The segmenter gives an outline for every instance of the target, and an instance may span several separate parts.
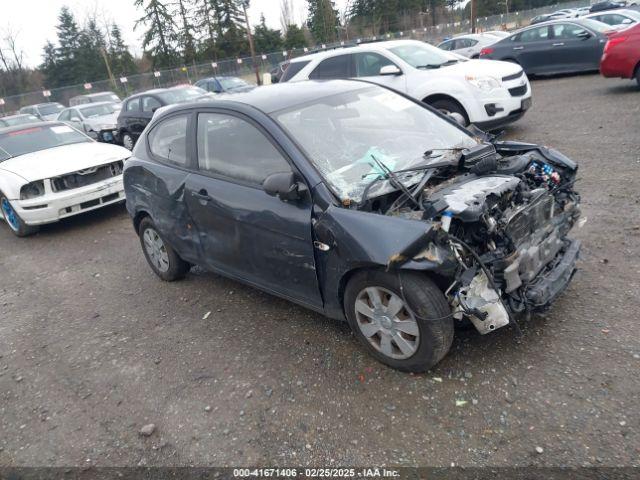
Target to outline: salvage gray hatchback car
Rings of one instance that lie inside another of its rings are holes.
[[[420,102],[376,85],[355,81],[285,83],[234,95],[223,95],[212,101],[175,106],[159,111],[141,137],[124,171],[127,205],[148,263],[160,278],[171,281],[185,275],[194,263],[336,318],[345,319],[371,354],[386,364],[405,371],[424,371],[444,357],[453,341],[455,319],[468,318],[482,334],[514,322],[518,313],[545,308],[564,290],[574,274],[580,243],[566,236],[579,217],[579,195],[573,190],[577,165],[557,151],[532,144],[494,141],[478,131],[471,133]]]

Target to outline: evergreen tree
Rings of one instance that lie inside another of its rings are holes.
[[[187,64],[193,62],[196,56],[195,33],[195,28],[192,23],[192,19],[188,12],[193,6],[191,0],[176,0],[175,6],[176,10],[174,16],[178,18],[178,24],[179,26],[177,35],[178,45],[182,54],[184,63]]]
[[[337,27],[339,24],[338,13],[335,7],[333,0],[308,0],[308,17],[307,24],[316,42],[331,42],[337,40]]]
[[[113,74],[117,76],[130,75],[137,71],[134,59],[123,39],[121,31],[118,25],[114,23],[111,27],[110,32],[110,36],[109,57]]]
[[[79,38],[79,44],[76,53],[75,81],[78,83],[98,80],[106,78],[108,74],[106,68],[102,54],[102,51],[106,49],[106,43],[103,32],[99,28],[95,19],[89,19],[85,28],[80,31]]]
[[[287,27],[285,36],[284,41],[284,48],[288,50],[296,48],[301,48],[307,46],[307,42],[304,33],[303,29],[298,26],[294,24],[289,24]]]
[[[217,49],[221,52],[221,56],[230,57],[236,57],[248,54],[249,50],[241,5],[239,0],[215,0],[215,6],[218,17],[217,23],[218,31]]]
[[[196,21],[195,28],[200,34],[200,42],[198,50],[198,57],[201,59],[212,59],[217,57],[216,46],[216,40],[218,35],[216,2],[211,0],[195,0],[195,15]]]
[[[141,24],[148,26],[143,39],[143,47],[151,56],[154,67],[172,66],[176,60],[176,55],[174,47],[177,37],[176,27],[170,12],[165,2],[160,0],[135,0],[135,6],[143,8],[144,14],[136,23],[136,27]]]
[[[261,15],[259,25],[254,28],[253,37],[256,51],[260,53],[275,52],[283,47],[283,42],[280,30],[274,29],[270,29],[266,24],[264,14]]]
[[[58,45],[55,52],[55,67],[52,72],[52,77],[48,79],[50,85],[54,87],[75,83],[78,65],[78,61],[77,56],[80,45],[80,30],[74,17],[68,7],[63,6],[58,17],[58,24],[56,28],[58,41]]]

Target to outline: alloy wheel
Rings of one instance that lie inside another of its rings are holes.
[[[18,216],[9,202],[6,198],[2,198],[1,205],[2,213],[3,217],[11,229],[17,232],[20,227]]]
[[[147,228],[143,234],[144,247],[149,259],[153,266],[163,273],[169,271],[169,259],[166,247],[163,241],[155,229],[151,228]]]
[[[122,139],[123,141],[123,146],[129,150],[132,150],[134,146],[133,138],[128,134],[124,134]]]
[[[372,346],[386,356],[396,359],[406,359],[415,354],[419,346],[420,334],[418,324],[411,309],[406,305],[404,300],[394,293],[382,287],[371,286],[363,289],[357,296],[355,303],[355,312],[358,328],[363,335]]]

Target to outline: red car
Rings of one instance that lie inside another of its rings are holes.
[[[640,24],[636,24],[635,26],[621,31],[610,34],[601,59],[600,66],[600,72],[605,77],[618,77],[630,79],[635,78],[640,87]]]

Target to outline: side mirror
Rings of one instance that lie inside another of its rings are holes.
[[[268,176],[263,182],[263,188],[266,193],[271,196],[276,196],[284,201],[296,200],[302,197],[302,194],[306,188],[302,183],[296,181],[294,172],[285,172],[283,173],[275,173]]]
[[[628,25],[629,24],[633,23],[631,19],[629,18],[624,18],[626,19],[622,20],[622,24]]]
[[[393,65],[386,65],[380,68],[379,75],[384,76],[395,76],[402,75],[402,72],[397,66]]]

